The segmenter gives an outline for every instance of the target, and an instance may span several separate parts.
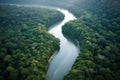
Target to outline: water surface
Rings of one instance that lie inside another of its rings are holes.
[[[65,16],[64,20],[61,22],[51,27],[48,31],[50,33],[54,35],[55,37],[60,39],[60,49],[58,53],[53,59],[50,63],[49,68],[47,74],[47,80],[63,80],[64,76],[68,73],[72,66],[75,60],[78,55],[79,51],[79,48],[74,44],[65,38],[62,33],[62,26],[67,22],[71,20],[77,19],[71,14],[71,13],[66,10],[62,9],[57,9],[65,15]]]

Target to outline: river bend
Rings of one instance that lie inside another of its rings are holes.
[[[47,80],[63,80],[64,76],[70,71],[72,66],[75,61],[76,57],[77,57],[79,52],[79,48],[74,44],[63,36],[62,31],[62,27],[65,23],[70,21],[71,20],[77,19],[68,11],[63,9],[56,9],[58,10],[62,13],[63,13],[65,17],[64,16],[64,20],[57,24],[51,27],[48,31],[50,33],[54,35],[55,37],[60,39],[60,48],[59,52],[55,56],[50,63],[47,74]]]

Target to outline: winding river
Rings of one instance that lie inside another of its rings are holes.
[[[65,17],[64,17],[63,21],[62,21],[59,23],[52,26],[51,27],[48,31],[48,32],[52,34],[57,38],[59,38],[60,42],[60,49],[58,53],[57,54],[56,56],[55,54],[51,57],[50,62],[50,63],[47,73],[47,80],[63,80],[65,75],[71,70],[72,66],[74,63],[76,58],[77,58],[79,51],[79,47],[77,47],[74,43],[70,41],[66,38],[63,36],[62,31],[62,26],[66,23],[72,20],[76,19],[68,10],[62,9],[56,9],[59,11],[64,14]],[[42,7],[55,9],[57,8],[45,6],[36,6],[32,5],[32,7]],[[13,4],[9,4],[11,5],[24,6],[31,7],[31,5],[23,5]]]
[[[60,49],[58,53],[54,57],[51,61],[48,69],[47,76],[47,80],[63,80],[64,76],[68,73],[72,66],[75,61],[76,57],[77,57],[79,52],[79,48],[74,44],[63,36],[62,31],[62,26],[67,22],[71,20],[77,19],[68,11],[63,9],[56,9],[58,10],[62,13],[63,13],[65,17],[64,16],[64,20],[57,24],[51,27],[48,31],[50,33],[54,35],[55,37],[60,39]]]
[[[66,38],[63,36],[62,31],[62,27],[65,23],[70,21],[76,19],[68,10],[53,8],[55,7],[41,6],[32,5],[32,7],[43,7],[52,9],[56,9],[62,13],[63,13],[65,17],[64,17],[63,21],[62,21],[59,23],[52,26],[51,27],[48,31],[48,32],[52,34],[57,38],[59,38],[60,42],[60,49],[58,53],[57,54],[56,56],[55,54],[51,57],[50,61],[50,63],[47,73],[47,80],[63,80],[65,75],[71,70],[72,66],[74,63],[76,58],[77,58],[79,51],[79,47],[78,47]],[[31,5],[21,5],[15,4],[11,4],[9,5],[24,6],[31,7]]]

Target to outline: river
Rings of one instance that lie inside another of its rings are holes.
[[[71,70],[72,66],[74,63],[76,58],[77,58],[79,51],[79,47],[77,47],[74,43],[70,41],[66,38],[63,36],[62,31],[62,27],[65,23],[70,21],[76,19],[74,15],[71,14],[68,10],[55,8],[55,7],[42,6],[38,5],[27,5],[9,4],[12,5],[20,6],[31,7],[42,7],[50,9],[56,9],[62,13],[63,13],[65,17],[64,17],[63,21],[62,21],[59,23],[52,26],[51,27],[48,31],[49,33],[54,35],[57,39],[58,37],[60,41],[60,49],[58,53],[56,54],[58,55],[53,55],[52,58],[53,58],[50,62],[50,63],[47,73],[47,80],[63,80],[64,76]]]
[[[48,69],[47,76],[47,80],[63,80],[64,76],[70,71],[73,64],[74,64],[75,60],[78,55],[79,51],[79,48],[73,43],[64,37],[62,33],[62,27],[65,23],[70,21],[71,20],[77,19],[68,11],[63,9],[56,9],[58,10],[62,13],[63,13],[65,17],[64,16],[64,20],[57,24],[53,26],[51,26],[51,27],[48,31],[49,33],[54,35],[55,37],[60,39],[60,49],[58,53],[54,57],[51,61]]]
[[[55,8],[55,7],[36,5],[26,5],[22,4],[24,5],[20,4],[22,5],[16,4],[9,4],[12,5],[20,6],[31,7],[41,7],[51,9],[56,9],[62,13],[63,13],[65,17],[64,18],[62,22],[61,20],[61,22],[50,27],[50,29],[48,31],[49,33],[54,35],[57,39],[58,37],[60,41],[60,49],[58,53],[56,54],[58,55],[54,55],[53,53],[52,60],[50,60],[50,64],[47,72],[47,80],[63,80],[64,76],[71,70],[72,66],[74,63],[76,58],[77,58],[79,51],[79,47],[77,47],[74,43],[70,41],[66,38],[63,36],[62,31],[62,27],[65,23],[70,21],[76,19],[74,15],[71,14],[68,10]]]

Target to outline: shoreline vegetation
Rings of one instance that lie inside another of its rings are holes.
[[[48,67],[48,62],[54,51],[59,50],[59,40],[52,35],[47,32],[47,29],[52,25],[63,20],[64,16],[63,14],[58,11],[50,9],[33,7],[26,7],[11,5],[0,5],[0,80],[46,80],[46,75]]]
[[[120,63],[120,35],[119,37],[120,31],[120,9],[119,11],[120,5],[119,6],[120,2],[119,0],[101,0],[103,1],[97,0],[76,0],[77,2],[71,5],[63,5],[66,3],[60,3],[59,5],[56,3],[50,4],[49,5],[49,0],[48,0],[47,0],[44,3],[45,5],[57,6],[60,7],[68,9],[69,11],[77,17],[77,20],[71,21],[67,23],[63,26],[63,34],[73,40],[77,40],[79,41],[80,49],[80,53],[78,57],[69,74],[65,76],[65,80],[119,80],[120,78],[119,73],[120,75],[120,67],[119,69]],[[6,73],[12,76],[19,75],[14,73],[16,73],[16,66],[15,68],[10,66],[11,67],[6,68],[6,64],[7,66],[14,58],[12,60],[11,56],[7,55],[6,52],[6,51],[11,54],[11,51],[4,49],[1,48],[0,57],[0,68],[0,78],[2,80],[3,78],[1,75],[5,75],[4,77],[9,76],[4,74],[6,74]],[[30,73],[35,75],[31,75],[27,78],[26,75],[29,75],[28,70],[26,67],[22,67],[18,70],[21,70],[20,74],[20,76],[24,76],[23,77],[22,80],[27,79],[33,79],[37,73],[32,73]],[[45,80],[45,75],[44,71],[47,71],[43,69],[42,73],[38,72],[39,73],[40,73],[42,77],[43,78],[40,79]],[[15,59],[20,59],[25,62],[24,55],[26,54],[22,55],[24,54],[18,56],[21,56]],[[27,63],[26,65],[33,62],[36,65],[36,60],[32,59],[34,60],[30,59]],[[57,42],[60,42],[57,40],[52,38],[53,40],[51,41],[56,41],[56,45],[57,47],[59,44]],[[2,36],[4,38],[3,41],[3,42],[7,40],[8,41],[7,39]],[[35,72],[39,69],[34,68],[34,70]],[[0,34],[3,33],[0,28]],[[47,38],[42,36],[43,40],[45,38]],[[50,54],[51,56],[52,54],[52,50]],[[19,61],[16,61],[16,63],[19,63]],[[43,47],[39,49],[44,49]],[[10,45],[11,45],[11,43],[7,44]],[[29,67],[28,65],[29,69],[32,69]],[[23,75],[21,73],[25,73]],[[46,4],[47,1],[48,1],[48,3]],[[1,65],[5,65],[4,66],[1,66]],[[37,78],[39,79],[38,75]],[[10,20],[9,20],[9,21],[13,22]],[[42,29],[44,29],[43,26]],[[12,30],[8,31],[11,32],[11,31]],[[23,39],[25,38],[23,37],[22,37]],[[0,45],[2,43],[1,41]],[[23,59],[20,58],[23,57]],[[24,64],[22,63],[21,63],[22,65]],[[30,57],[29,55],[28,58]],[[13,73],[15,74],[10,74]],[[53,0],[55,1],[57,0]],[[1,38],[1,34],[0,36]]]
[[[68,75],[66,75],[64,79],[67,80],[119,80],[120,78],[119,73],[120,75],[120,67],[119,69],[120,63],[120,40],[120,35],[119,37],[120,31],[120,15],[119,6],[119,1],[114,1],[110,0],[98,1],[92,0],[90,1],[84,1],[83,5],[79,5],[79,3],[73,6],[69,7],[68,8],[69,11],[74,14],[77,18],[77,20],[71,21],[67,23],[62,27],[63,33],[65,35],[73,40],[77,39],[79,42],[80,48],[80,52],[78,57],[71,70]]]

